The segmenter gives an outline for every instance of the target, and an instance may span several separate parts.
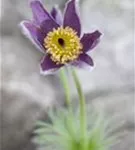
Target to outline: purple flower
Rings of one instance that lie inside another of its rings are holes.
[[[64,16],[62,19],[62,14],[58,8],[53,8],[50,14],[43,6],[42,3],[38,0],[32,0],[30,3],[30,7],[32,8],[33,16],[33,20],[23,21],[20,24],[22,29],[24,33],[38,48],[44,55],[40,65],[41,67],[41,73],[45,74],[49,74],[52,73],[65,65],[69,64],[73,66],[82,67],[86,67],[90,69],[94,66],[94,64],[92,59],[88,54],[87,56],[87,52],[91,50],[96,46],[99,41],[101,34],[98,30],[95,31],[91,33],[87,33],[80,37],[81,33],[81,25],[79,17],[77,13],[76,4],[76,0],[72,0],[68,1],[64,12]]]

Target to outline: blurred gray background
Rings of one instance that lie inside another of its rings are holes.
[[[2,0],[1,5],[2,10],[0,15],[1,33],[0,37],[1,39],[1,57],[0,61],[2,69],[1,79],[2,85],[0,89],[1,91],[0,111],[1,119],[1,132],[0,141],[2,150],[37,150],[37,146],[32,143],[34,125],[36,120],[41,119],[46,119],[46,112],[48,108],[54,106],[58,107],[64,103],[64,96],[62,87],[60,85],[58,74],[51,76],[41,76],[39,73],[39,61],[41,60],[42,56],[30,42],[29,40],[22,35],[18,27],[18,23],[22,20],[27,19],[31,17],[31,11],[28,5],[28,0]],[[134,12],[133,0],[82,0],[80,3],[80,9],[83,28],[83,32],[90,32],[98,28],[103,34],[101,42],[91,54],[96,64],[96,68],[91,72],[80,70],[78,71],[87,100],[88,107],[92,104],[98,110],[102,109],[111,116],[115,116],[117,125],[123,121],[123,126],[117,131],[125,134],[120,139],[121,141],[112,147],[112,150],[134,150],[134,25],[133,23],[134,19],[133,10]],[[50,10],[54,4],[58,4],[62,10],[66,0],[44,0],[44,5]],[[74,87],[73,86],[72,94],[75,98],[76,94]]]

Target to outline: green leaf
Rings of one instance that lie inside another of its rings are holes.
[[[52,123],[38,122],[39,128],[35,130],[36,135],[37,134],[36,138],[36,142],[41,145],[45,145],[44,146],[46,150],[51,150],[51,146],[52,148],[55,144],[56,150],[104,150],[108,150],[115,137],[111,137],[107,134],[110,127],[108,119],[101,113],[97,113],[93,109],[89,116],[89,126],[87,129],[87,133],[84,138],[81,134],[80,129],[80,127],[79,114],[74,114],[69,111],[62,109],[64,110],[50,111],[49,114]],[[48,148],[45,147],[47,146]]]

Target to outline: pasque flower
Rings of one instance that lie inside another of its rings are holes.
[[[72,0],[68,1],[65,8],[64,14],[63,18],[59,9],[55,7],[54,7],[50,13],[44,8],[42,3],[38,0],[34,0],[30,1],[30,7],[32,8],[33,18],[32,20],[26,20],[21,22],[20,25],[24,33],[39,49],[43,54],[44,56],[41,61],[41,73],[48,74],[52,73],[65,65],[69,64],[73,66],[82,67],[86,67],[90,69],[94,66],[94,65],[92,58],[86,53],[91,50],[96,46],[99,41],[101,34],[98,30],[95,31],[91,33],[86,33],[81,36],[81,25],[79,17],[77,11],[77,7],[76,0]]]

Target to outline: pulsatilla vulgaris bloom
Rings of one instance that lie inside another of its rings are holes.
[[[83,36],[81,36],[81,25],[79,17],[77,12],[76,1],[77,0],[71,0],[67,2],[66,7],[64,12],[64,16],[62,19],[62,14],[58,8],[54,7],[50,13],[44,8],[40,0],[33,0],[30,2],[30,6],[32,9],[33,15],[33,19],[30,21],[22,21],[20,25],[22,26],[23,31],[39,49],[44,55],[43,59],[41,61],[41,72],[45,74],[52,73],[67,64],[80,67],[87,67],[91,69],[94,65],[92,58],[88,55],[87,56],[87,52],[91,50],[96,46],[99,41],[101,34],[98,30],[97,30],[92,33],[83,34]]]

